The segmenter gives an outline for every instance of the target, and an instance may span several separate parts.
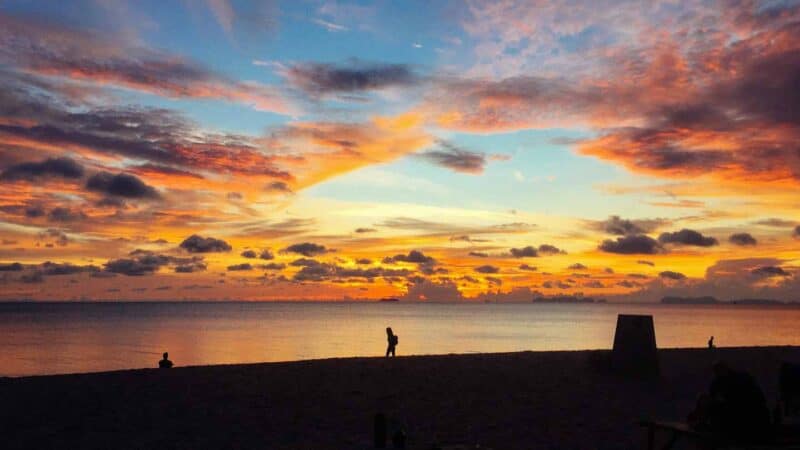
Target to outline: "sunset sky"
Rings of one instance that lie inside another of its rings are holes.
[[[713,295],[721,299],[752,298],[800,299],[800,1],[590,1],[248,2],[229,0],[138,1],[100,0],[39,2],[3,0],[0,11],[0,299],[70,300],[259,299],[374,299],[393,295],[404,299],[529,301],[534,295],[582,295],[622,300],[653,301],[665,295]]]

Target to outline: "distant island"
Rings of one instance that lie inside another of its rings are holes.
[[[661,299],[661,303],[664,304],[700,305],[717,304],[722,303],[714,297],[710,296],[694,297],[688,297],[666,296]]]
[[[782,301],[774,299],[766,299],[752,298],[736,299],[729,301],[721,301],[712,296],[692,297],[686,297],[668,296],[661,299],[661,304],[695,305],[714,305],[718,304],[727,305],[742,305],[765,306],[792,305],[795,303]]]
[[[533,303],[606,303],[606,299],[595,299],[591,297],[580,296],[560,295],[547,297],[543,296],[534,297],[532,300]]]
[[[765,306],[774,305],[786,305],[792,303],[773,299],[744,298],[746,299],[738,299],[730,301],[732,304],[743,305],[767,305]]]
[[[381,302],[399,302],[399,300],[398,298],[390,297],[385,297],[387,298],[382,298],[377,301]]]

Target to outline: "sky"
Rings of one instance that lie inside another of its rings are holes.
[[[323,300],[397,298],[412,301],[528,301],[535,296],[581,295],[612,300],[657,301],[666,295],[800,300],[800,199],[800,1],[411,1],[397,2],[184,0],[171,2],[119,0],[34,1],[3,0],[0,9],[0,300]]]

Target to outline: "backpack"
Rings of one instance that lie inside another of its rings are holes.
[[[392,338],[392,343],[393,345],[397,345],[399,342],[399,337],[397,335],[393,335]]]

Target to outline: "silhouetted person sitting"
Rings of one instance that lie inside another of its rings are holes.
[[[708,341],[708,348],[711,349],[715,348],[714,341],[714,336],[711,336]]]
[[[168,369],[173,367],[173,362],[167,358],[169,356],[168,352],[164,352],[166,353],[163,353],[163,359],[159,361],[159,368],[164,369]]]
[[[387,358],[391,353],[391,356],[395,356],[395,349],[399,341],[398,336],[394,335],[392,329],[389,327],[386,328],[388,347],[387,345],[386,356]]]
[[[697,405],[695,409],[688,417],[689,424],[696,429],[714,432],[732,438],[747,440],[754,440],[765,436],[770,426],[770,415],[763,392],[751,375],[745,372],[732,370],[725,362],[718,362],[713,365],[714,377],[709,388],[709,392],[698,397]]]

